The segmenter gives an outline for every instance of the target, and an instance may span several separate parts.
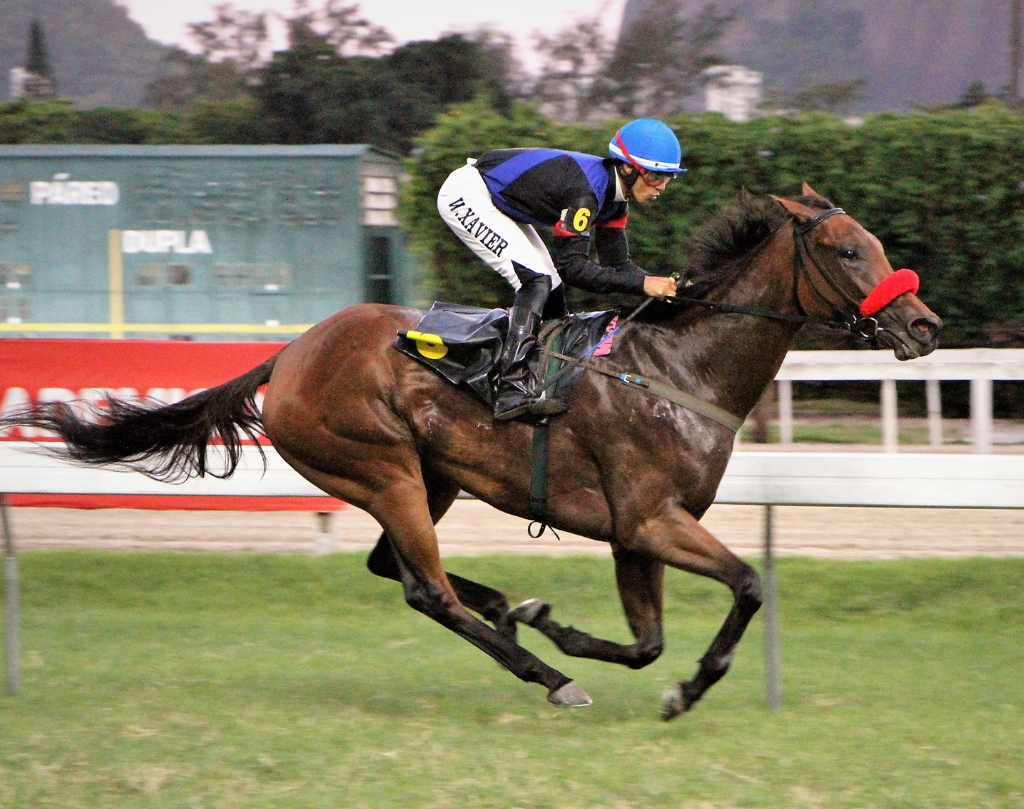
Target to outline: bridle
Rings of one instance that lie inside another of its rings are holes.
[[[842,208],[834,207],[801,224],[792,219],[794,242],[793,295],[801,314],[791,315],[764,309],[712,302],[678,295],[672,299],[674,303],[684,305],[697,305],[716,312],[743,314],[799,325],[813,324],[846,331],[877,349],[879,335],[886,331],[874,316],[903,292],[917,292],[918,278],[912,270],[900,270],[883,279],[862,301],[855,300],[826,268],[816,260],[807,243],[807,234],[833,216],[846,214]],[[828,305],[835,316],[832,320],[813,317],[807,314],[798,293],[801,278],[814,294]],[[824,293],[807,266],[812,265],[819,276],[851,309],[846,309],[836,304],[833,299]]]
[[[877,347],[878,333],[883,330],[875,317],[863,317],[860,311],[862,302],[856,301],[839,283],[829,271],[816,260],[807,243],[807,234],[826,220],[837,215],[845,215],[843,208],[833,207],[802,224],[793,223],[795,250],[794,255],[795,269],[793,281],[794,287],[794,299],[803,316],[808,316],[798,294],[798,286],[801,275],[815,295],[831,308],[836,319],[832,321],[824,321],[829,327],[846,330],[856,337],[870,343],[873,347]],[[807,261],[811,264],[823,280],[851,307],[852,311],[837,306],[831,298],[824,294],[815,282],[807,267]]]

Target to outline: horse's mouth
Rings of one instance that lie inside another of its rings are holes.
[[[927,337],[922,334],[920,339],[908,330],[901,329],[897,331],[883,328],[878,331],[878,340],[880,345],[891,349],[898,360],[905,361],[926,356],[934,351],[938,346],[938,328],[928,331]]]

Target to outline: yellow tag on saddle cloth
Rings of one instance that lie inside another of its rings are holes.
[[[444,344],[442,338],[437,335],[411,330],[405,332],[405,337],[415,342],[417,351],[423,356],[429,359],[442,359],[448,352],[448,348]]]

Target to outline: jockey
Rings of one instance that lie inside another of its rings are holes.
[[[680,167],[681,149],[673,130],[660,121],[645,118],[632,121],[617,131],[609,143],[609,158],[545,148],[491,150],[451,174],[440,189],[437,205],[443,220],[477,256],[508,281],[516,291],[507,338],[500,361],[494,419],[553,415],[564,410],[565,405],[537,396],[528,360],[542,319],[565,315],[564,283],[597,293],[620,292],[642,294],[662,298],[676,293],[676,282],[671,278],[650,275],[631,261],[625,232],[629,200],[643,205],[658,197],[672,177],[687,170]],[[553,227],[553,247],[550,254],[533,226]],[[600,264],[589,261],[592,234]]]

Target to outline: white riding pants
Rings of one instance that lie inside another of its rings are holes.
[[[515,222],[495,206],[483,179],[472,161],[451,173],[440,189],[437,202],[439,212],[443,220],[480,259],[504,278],[518,291],[521,285],[513,267],[513,262],[533,272],[551,277],[552,289],[559,286],[561,281],[546,247],[532,225]]]

